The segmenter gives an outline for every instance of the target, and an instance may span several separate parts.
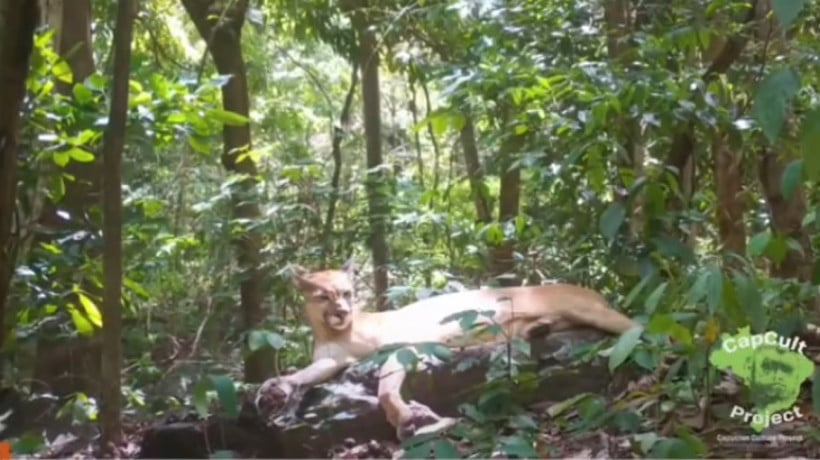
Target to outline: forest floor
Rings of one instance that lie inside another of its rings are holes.
[[[557,417],[553,411],[555,404],[535,404],[530,409],[541,430],[535,449],[544,458],[647,458],[649,450],[648,445],[664,438],[681,438],[696,445],[704,458],[820,458],[820,413],[811,406],[817,397],[812,395],[820,385],[812,386],[810,380],[803,384],[800,395],[795,405],[803,416],[795,421],[770,426],[760,435],[756,434],[742,421],[728,416],[733,406],[742,403],[743,387],[733,378],[726,376],[715,387],[709,402],[701,401],[701,406],[679,404],[671,410],[660,410],[667,396],[657,391],[657,377],[645,376],[630,384],[623,394],[615,398],[616,406],[653,407],[635,411],[640,413],[640,434],[624,434],[612,429],[591,428],[570,430],[568,426],[578,427],[579,411],[571,409]],[[28,458],[67,458],[84,459],[101,458],[96,438],[66,433],[50,443],[50,447]],[[352,440],[341,440],[326,457],[344,459],[393,458],[400,451],[398,443],[375,441],[357,443]],[[159,420],[125,423],[123,441],[113,449],[117,458],[139,458],[143,431]],[[816,364],[820,363],[820,346],[812,345],[806,353]],[[463,453],[468,453],[469,446],[453,443]],[[650,395],[642,398],[629,397],[636,394]],[[692,435],[681,434],[682,429]]]

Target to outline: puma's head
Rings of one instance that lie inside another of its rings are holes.
[[[324,326],[332,330],[341,331],[349,328],[352,323],[355,305],[354,275],[355,267],[351,257],[339,270],[326,270],[314,272],[310,272],[298,265],[292,267],[294,283],[306,299],[305,312],[308,320],[312,327],[320,327]]]

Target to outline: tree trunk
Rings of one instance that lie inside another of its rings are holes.
[[[717,131],[712,133],[712,153],[714,160],[714,177],[717,197],[716,216],[721,246],[725,252],[737,254],[743,256],[746,251],[746,230],[744,222],[745,204],[743,197],[743,158],[740,153],[727,144],[728,140],[724,134]],[[728,266],[735,266],[737,259],[725,257],[724,264]]]
[[[796,159],[790,155],[776,152],[777,146],[760,148],[759,176],[766,200],[770,209],[772,227],[775,232],[794,240],[802,247],[802,253],[790,247],[782,263],[772,265],[771,274],[781,278],[795,278],[801,281],[811,281],[813,253],[809,236],[804,230],[802,222],[806,212],[806,201],[802,184],[798,185],[790,197],[783,196],[781,185],[784,170],[789,162]],[[759,42],[769,44],[761,47],[761,53],[771,52],[777,55],[784,55],[788,53],[789,43],[775,16],[771,14],[772,4],[771,0],[759,0],[756,15],[758,21],[757,38]],[[789,138],[794,136],[793,111],[788,110],[781,137]],[[762,63],[768,62],[764,53],[760,58]],[[795,141],[785,139],[779,145]],[[814,308],[820,308],[820,301],[817,301]]]
[[[759,174],[766,201],[770,210],[772,227],[775,232],[798,242],[803,249],[804,255],[790,247],[785,257],[780,263],[772,265],[771,274],[780,278],[793,278],[803,281],[810,281],[813,256],[808,235],[803,231],[802,222],[806,212],[806,204],[802,187],[798,186],[791,197],[787,199],[782,193],[780,185],[788,158],[780,158],[778,154],[764,147],[760,153]]]
[[[121,298],[122,294],[122,159],[126,133],[131,50],[134,17],[136,12],[132,0],[119,0],[114,42],[112,93],[109,120],[103,139],[103,176],[102,199],[103,221],[103,327],[101,375],[101,408],[100,415],[101,439],[101,451],[111,456],[116,453],[115,447],[120,441],[122,435],[121,414],[122,322]]]
[[[474,202],[478,221],[486,224],[492,222],[492,213],[486,192],[486,186],[484,182],[484,175],[482,166],[480,162],[476,139],[475,127],[472,118],[469,114],[465,113],[465,122],[460,132],[460,139],[465,159],[471,192]]]
[[[520,199],[521,179],[521,170],[519,166],[513,166],[524,141],[524,136],[516,134],[511,134],[501,145],[499,166],[500,182],[498,223],[503,224],[518,216]],[[516,248],[514,241],[506,240],[502,244],[490,248],[491,254],[491,272],[501,286],[511,286],[521,284],[515,273],[515,268],[514,252]]]
[[[183,5],[206,43],[218,72],[223,75],[231,75],[229,82],[222,87],[223,108],[248,118],[250,105],[246,72],[241,46],[241,33],[248,4],[248,0],[240,0],[227,4],[232,9],[225,11],[217,10],[220,3],[209,0],[182,0]],[[233,218],[255,222],[260,216],[260,212],[254,192],[255,177],[257,173],[256,165],[250,157],[242,154],[251,149],[251,134],[249,124],[238,126],[224,126],[222,162],[226,170],[246,176],[232,193]],[[238,259],[241,270],[240,295],[244,329],[246,333],[263,326],[267,313],[264,303],[264,275],[260,268],[262,239],[259,231],[250,229],[235,240],[238,250]],[[274,349],[265,347],[248,354],[245,360],[245,381],[250,382],[260,382],[272,375],[274,368]],[[240,155],[245,157],[240,161]]]
[[[674,171],[674,175],[680,190],[680,196],[671,195],[667,201],[667,209],[680,211],[687,208],[696,186],[696,168],[694,158],[694,151],[696,147],[695,133],[696,127],[695,122],[691,121],[677,133],[673,137],[666,163],[668,167]],[[745,48],[749,40],[748,34],[742,30],[728,37],[715,37],[704,58],[711,60],[702,80],[708,83],[722,74],[726,73]],[[743,21],[745,25],[755,20],[758,0],[748,1],[750,7]],[[719,16],[716,21],[723,21]],[[723,44],[718,48],[717,43]]]
[[[375,33],[360,13],[354,13],[354,23],[359,33],[359,47],[358,54],[362,76],[363,113],[365,124],[367,163],[367,170],[366,188],[368,197],[370,233],[369,241],[373,258],[374,274],[374,293],[377,299],[377,310],[383,310],[387,307],[385,295],[388,287],[388,277],[389,249],[387,241],[387,221],[390,213],[388,192],[382,156],[380,98],[379,65],[380,61]]]
[[[15,265],[16,243],[13,236],[14,212],[16,206],[19,121],[20,112],[25,93],[25,82],[29,69],[29,61],[33,46],[33,37],[39,15],[37,3],[27,0],[10,0],[5,3],[0,31],[0,92],[0,380],[2,375],[4,353],[3,346],[6,342],[7,327],[6,318],[10,287]]]
[[[353,64],[351,72],[351,81],[339,118],[339,122],[338,126],[333,126],[332,151],[333,162],[334,166],[331,183],[331,194],[326,215],[324,224],[322,258],[323,264],[327,263],[327,256],[333,252],[334,235],[333,228],[337,203],[338,201],[342,166],[342,156],[341,145],[345,134],[349,127],[351,109],[356,87],[358,83],[358,64]]]

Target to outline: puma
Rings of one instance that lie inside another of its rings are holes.
[[[589,289],[569,284],[483,289],[444,294],[418,301],[393,311],[375,312],[361,311],[356,305],[353,277],[354,267],[352,261],[348,261],[338,270],[324,270],[311,273],[299,266],[292,267],[294,283],[306,300],[304,312],[313,334],[314,348],[312,363],[304,369],[266,381],[257,394],[256,403],[259,408],[263,400],[261,395],[275,390],[281,398],[287,399],[297,387],[308,387],[327,381],[349,365],[374,353],[380,348],[389,345],[437,342],[452,346],[465,346],[513,337],[526,339],[538,329],[563,330],[579,326],[593,327],[614,334],[620,334],[636,326],[636,322],[611,308],[603,296]],[[388,422],[396,429],[397,437],[403,439],[414,434],[439,430],[455,423],[456,419],[440,417],[419,403],[406,401],[399,394],[407,372],[393,354],[381,367],[378,391],[378,400]],[[444,321],[449,317],[470,310],[487,311],[475,320],[482,325],[498,324],[505,333],[494,336],[465,334],[457,321]]]

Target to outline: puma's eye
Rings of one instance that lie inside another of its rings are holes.
[[[341,293],[344,299],[348,300],[352,298],[352,292],[350,291],[345,291]]]
[[[329,296],[326,294],[322,293],[314,295],[315,299],[322,301],[327,301],[329,300]]]

